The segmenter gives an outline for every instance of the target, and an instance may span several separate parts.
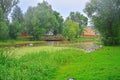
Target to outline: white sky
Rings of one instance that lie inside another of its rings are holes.
[[[61,14],[61,17],[62,15],[64,19],[68,16],[71,11],[78,11],[82,13],[82,15],[83,13],[84,15],[83,10],[85,7],[86,2],[90,1],[88,0],[70,0],[72,1],[68,0],[44,0],[46,1],[51,5],[52,5],[52,8],[57,11]],[[18,4],[21,8],[23,12],[27,12],[26,11],[29,6],[36,6],[38,2],[39,3],[43,1],[43,0],[20,0],[20,3]]]

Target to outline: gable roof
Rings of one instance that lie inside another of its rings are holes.
[[[89,27],[85,27],[82,35],[85,36],[96,36],[95,30],[93,28]]]

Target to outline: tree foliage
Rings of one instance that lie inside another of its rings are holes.
[[[11,9],[20,1],[18,0],[0,0],[0,7],[2,10],[5,18],[7,18],[9,13],[10,13]]]
[[[20,23],[16,20],[12,21],[12,22],[9,27],[9,37],[12,39],[17,39],[17,37],[21,34],[22,30],[22,24]]]
[[[99,30],[98,31],[102,34],[100,35],[104,38],[102,39],[104,44],[107,45],[116,45],[120,44],[120,37],[119,39],[120,33],[119,35],[120,31],[120,13],[119,15],[120,11],[120,0],[92,0],[88,3],[87,4],[85,10],[84,10],[89,17],[91,17],[94,23],[95,28]]]
[[[15,8],[13,10],[12,15],[11,13],[12,17],[12,23],[10,23],[9,30],[9,34],[10,38],[14,39],[18,38],[16,37],[20,35],[21,32],[22,34],[23,28],[23,16],[22,11],[19,6],[15,6]]]
[[[8,27],[5,21],[3,16],[3,12],[1,8],[0,9],[0,39],[4,39],[8,37]]]
[[[35,7],[29,7],[24,17],[25,21],[25,23],[26,29],[28,34],[33,36],[35,40],[36,39],[37,39],[41,38],[39,37],[46,34],[50,32],[51,32],[55,35],[60,33],[62,31],[58,30],[62,27],[63,20],[59,13],[53,10],[51,6],[52,5],[49,5],[46,1],[42,1],[44,2],[40,3]]]
[[[79,12],[70,12],[70,16],[69,14],[68,19],[70,19],[74,21],[79,23],[80,26],[87,26],[88,18],[84,16],[84,15]]]
[[[66,20],[64,24],[63,32],[63,36],[64,35],[66,39],[71,40],[77,37],[78,35],[79,37],[79,30],[80,32],[79,25],[78,23],[73,21],[69,19],[70,20]]]
[[[79,34],[80,35],[81,35],[84,29],[83,29],[86,25],[87,27],[88,18],[84,16],[84,15],[79,12],[70,12],[70,15],[66,18],[69,19],[73,21],[78,23],[79,25],[79,31],[80,29]]]
[[[8,38],[8,27],[6,23],[7,22],[1,21],[0,22],[0,39],[4,39]]]
[[[11,10],[18,2],[18,0],[0,0],[0,39],[3,39],[8,38],[9,28],[8,14],[9,14]]]
[[[12,17],[12,21],[16,20],[17,21],[20,23],[24,22],[23,21],[23,15],[22,11],[20,7],[16,5],[14,9],[13,10],[12,15],[11,13]]]
[[[56,20],[58,24],[59,25],[55,26],[53,30],[55,31],[53,31],[54,35],[58,34],[62,34],[63,26],[63,19],[61,15],[56,11],[54,11],[53,15],[54,15]]]

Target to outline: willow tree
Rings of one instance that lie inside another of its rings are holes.
[[[12,12],[11,14],[12,22],[10,23],[9,30],[9,37],[13,39],[16,39],[18,35],[20,35],[22,32],[23,30],[24,32],[23,21],[24,23],[23,18],[23,14],[21,8],[19,6],[15,6],[15,7]]]
[[[18,0],[0,0],[0,6],[3,12],[7,17],[13,7],[20,1]]]
[[[4,39],[8,37],[8,27],[5,21],[3,16],[3,12],[1,8],[0,9],[0,40]]]
[[[0,39],[8,38],[9,28],[8,30],[9,24],[8,15],[9,15],[12,9],[18,2],[18,0],[0,0]]]
[[[35,7],[29,7],[26,13],[25,14],[24,18],[25,20],[25,24],[26,30],[29,35],[33,36],[34,40],[39,40],[39,38],[42,38],[40,37],[51,32],[55,35],[61,33],[61,29],[63,21],[63,19],[58,12],[54,11],[49,3],[48,5],[48,2],[44,1],[43,1],[44,2],[40,3]]]
[[[70,12],[69,17],[68,15],[67,19],[70,19],[75,22],[79,23],[80,26],[87,26],[88,18],[84,16],[84,15],[79,12]]]
[[[119,38],[120,34],[120,0],[91,0],[91,1],[87,3],[86,8],[84,10],[87,15],[91,18],[92,18],[95,28],[98,29],[98,30],[100,33],[102,37],[102,42],[103,40],[104,45],[119,45],[120,43],[120,36]]]

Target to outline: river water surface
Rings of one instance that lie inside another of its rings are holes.
[[[5,45],[1,47],[28,47],[41,46],[49,46],[62,47],[69,47],[82,49],[88,52],[94,51],[95,50],[101,47],[100,46],[100,45],[95,44],[93,41],[77,42],[73,42],[65,41],[44,41],[46,42],[38,43],[29,43],[23,44],[9,45]]]

